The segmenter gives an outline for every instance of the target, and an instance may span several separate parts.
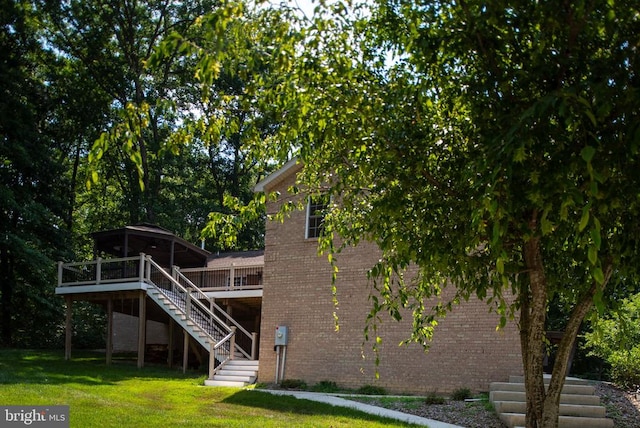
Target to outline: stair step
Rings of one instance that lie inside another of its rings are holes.
[[[596,406],[600,404],[600,399],[597,395],[571,394],[561,394],[559,403],[564,404],[589,405]],[[501,401],[516,401],[525,402],[526,400],[525,392],[515,391],[490,391],[490,402]]]
[[[237,375],[223,375],[218,374],[214,375],[213,380],[226,381],[232,381],[249,383],[253,383],[255,380],[255,376]]]
[[[251,367],[255,367],[257,368],[259,364],[259,360],[234,359],[229,361],[228,361],[227,365],[240,366]]]
[[[168,290],[161,290],[156,287],[152,287],[147,290],[147,294],[170,316],[180,324],[184,330],[209,352],[213,341],[208,332],[213,331],[213,336],[219,335],[218,340],[226,334],[226,332],[219,332],[217,326],[211,324],[207,319],[200,317],[197,313],[193,314],[194,318],[188,318],[184,312],[185,303],[181,296]],[[257,376],[258,367],[256,362],[251,362],[252,366],[235,368],[243,372],[244,377],[240,379],[223,379],[220,381],[240,382],[240,385],[247,382],[254,383]],[[234,370],[233,366],[229,366],[227,370]],[[222,361],[221,357],[216,357],[218,361]],[[244,358],[242,355],[237,358]]]
[[[209,380],[208,379],[204,381],[205,386],[213,386],[232,387],[236,387],[241,388],[246,386],[248,385],[244,382],[231,381]]]
[[[573,416],[597,418],[604,418],[606,415],[606,408],[602,406],[578,405],[572,404],[560,404],[560,416]],[[497,413],[517,413],[526,414],[526,402],[498,401],[492,403]]]
[[[584,417],[568,416],[559,416],[559,428],[613,428],[613,419]],[[510,427],[523,426],[525,425],[525,415],[520,413],[501,413],[500,416],[501,420]]]
[[[224,376],[251,376],[255,377],[255,371],[251,370],[252,371],[246,370],[234,370],[225,368],[220,370],[216,373],[216,377],[217,375]]]
[[[566,377],[565,380],[565,386],[570,384],[575,385],[591,385],[590,381],[574,377]],[[524,383],[524,376],[520,375],[512,375],[508,377],[510,383]],[[543,379],[544,384],[547,385],[549,384],[552,375],[544,374]]]
[[[595,386],[589,385],[565,384],[562,390],[563,394],[584,395],[593,395],[595,392]],[[510,391],[525,392],[525,385],[522,383],[498,382],[492,382],[490,385],[490,391]]]
[[[249,373],[253,373],[258,372],[258,366],[244,366],[232,365],[226,364],[222,370],[230,370],[236,372]]]

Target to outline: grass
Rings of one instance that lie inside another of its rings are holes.
[[[0,405],[70,405],[70,427],[152,427],[156,426],[225,427],[399,427],[408,425],[401,422],[370,415],[353,410],[295,398],[274,396],[263,392],[230,388],[203,387],[204,374],[199,373],[186,373],[162,367],[149,367],[139,369],[130,361],[116,361],[110,366],[105,365],[103,355],[88,353],[78,354],[70,361],[64,361],[62,352],[9,350],[0,348]]]

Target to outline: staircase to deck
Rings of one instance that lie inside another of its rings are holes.
[[[255,383],[257,378],[259,363],[257,360],[238,359],[229,360],[224,367],[216,372],[212,379],[205,380],[205,386],[218,386],[241,387]]]
[[[185,299],[180,298],[179,294],[166,291],[162,292],[156,287],[147,290],[148,296],[161,307],[193,338],[208,351],[217,343],[208,332],[213,332],[219,341],[225,336],[206,319],[200,319],[198,323],[193,319],[189,319],[186,314],[186,303]],[[210,379],[205,380],[205,386],[216,386],[243,387],[255,383],[258,374],[259,360],[249,360],[242,352],[235,352],[233,359],[227,360],[221,368],[219,367]]]
[[[574,378],[566,378],[560,401],[560,407],[559,428],[610,428],[614,427],[613,420],[606,418],[606,408],[600,404],[600,398],[595,395],[595,387],[585,380]],[[495,382],[490,384],[490,399],[501,420],[510,428],[525,426],[526,402],[524,380],[522,376],[511,376],[508,382]],[[545,376],[545,385],[548,385],[550,378]]]
[[[179,271],[175,271],[170,275],[149,259],[147,271],[145,278],[150,286],[147,290],[147,295],[161,308],[210,354],[209,365],[209,379],[204,382],[206,386],[229,386],[242,387],[255,382],[257,378],[259,362],[254,359],[256,336],[249,333],[227,314],[217,307],[219,313],[223,314],[224,320],[219,317],[208,307],[201,302],[207,298],[202,291],[183,275]],[[236,337],[238,333],[248,338],[249,350],[244,349],[236,343]]]
[[[202,322],[198,323],[186,316],[186,302],[174,293],[162,292],[157,288],[151,288],[147,290],[147,295],[159,306],[195,340],[204,348],[208,350],[216,343],[226,335],[206,323]],[[209,330],[213,334],[208,333]]]

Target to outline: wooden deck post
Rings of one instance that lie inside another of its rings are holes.
[[[258,336],[257,332],[252,332],[252,341],[251,354],[251,358],[252,360],[256,360],[257,354],[258,338]]]
[[[168,364],[169,368],[173,368],[174,348],[174,338],[175,322],[171,317],[169,320],[169,325],[168,348]]]
[[[189,348],[189,333],[185,330],[183,329],[184,340],[183,351],[183,373],[186,373],[188,364]]]
[[[143,368],[144,366],[145,351],[146,339],[146,293],[143,289],[139,294],[139,308],[138,343],[138,368]]]
[[[109,296],[107,303],[107,327],[106,350],[106,364],[110,366],[112,362],[113,342],[113,299]]]
[[[230,353],[229,357],[231,360],[235,359],[235,351],[236,333],[237,327],[233,326],[231,328],[233,334],[230,339]]]
[[[59,288],[62,284],[63,280],[63,264],[65,264],[61,261],[59,261],[58,264],[58,286]]]
[[[65,296],[66,304],[66,311],[65,334],[65,360],[71,360],[72,335],[72,304],[73,300],[71,295]]]
[[[209,367],[208,373],[209,371],[208,379],[213,379],[215,372],[215,364],[216,360],[215,357],[216,352],[214,343],[210,343],[209,356]]]

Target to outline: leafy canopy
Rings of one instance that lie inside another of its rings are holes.
[[[543,269],[545,306],[558,293],[568,305],[590,294],[601,309],[632,286],[637,274],[633,261],[637,255],[639,171],[637,167],[640,136],[637,65],[638,9],[632,2],[577,2],[559,7],[555,4],[523,1],[491,3],[469,1],[452,3],[430,2],[419,5],[402,0],[378,1],[374,7],[338,2],[319,6],[312,17],[299,16],[287,8],[267,12],[279,30],[267,33],[272,43],[255,54],[269,73],[254,74],[245,88],[261,111],[269,111],[280,119],[274,133],[253,147],[266,158],[285,159],[294,154],[306,165],[299,181],[311,193],[327,193],[337,198],[327,221],[323,249],[339,252],[332,238],[339,236],[344,247],[365,239],[378,243],[384,256],[371,272],[373,278],[399,274],[412,262],[420,267],[419,279],[409,284],[384,280],[377,283],[384,302],[375,310],[389,310],[397,318],[402,305],[414,308],[416,341],[429,334],[433,314],[423,303],[448,282],[459,291],[454,301],[476,294],[494,304],[506,321],[521,302],[507,296],[529,294],[530,271],[525,259],[525,246],[535,239]],[[267,35],[254,27],[254,34]]]

